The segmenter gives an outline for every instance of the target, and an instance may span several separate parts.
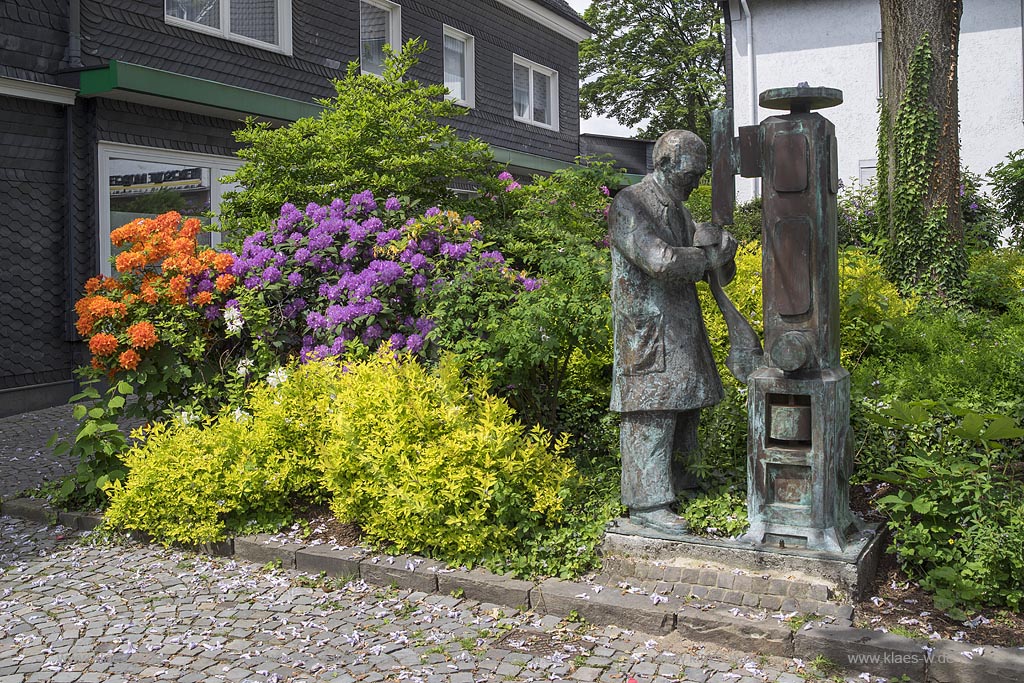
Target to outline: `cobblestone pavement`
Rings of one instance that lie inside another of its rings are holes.
[[[451,683],[546,680],[607,681],[727,683],[796,682],[815,679],[802,662],[727,651],[681,640],[676,634],[658,638],[613,627],[597,627],[447,596],[430,595],[308,576],[242,561],[136,544],[118,544],[27,521],[0,516],[0,683],[56,682],[198,681],[397,681]],[[69,463],[47,461],[45,442],[54,427],[70,428],[70,412],[62,408],[0,420],[0,478],[4,492],[16,492],[69,469]]]
[[[0,418],[0,498],[9,498],[47,481],[53,481],[75,470],[75,461],[69,457],[55,457],[46,443],[55,431],[63,437],[72,433],[77,423],[72,416],[72,405],[64,405],[8,417]]]

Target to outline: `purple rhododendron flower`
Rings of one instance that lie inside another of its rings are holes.
[[[533,278],[518,278],[525,291],[534,291],[540,288],[542,283],[539,279]]]
[[[463,224],[470,224],[476,221],[476,219],[473,215],[469,214],[468,214],[464,217],[463,222]]]
[[[313,330],[325,328],[330,324],[328,318],[316,311],[310,311],[306,317],[306,324]]]
[[[601,193],[606,196],[610,196],[610,191],[608,187],[604,185],[603,184],[600,188]]]
[[[418,289],[422,289],[426,287],[427,283],[427,276],[421,273],[417,273],[411,278],[410,283]]]
[[[260,278],[256,276],[252,276],[245,279],[244,286],[248,289],[258,289],[261,285],[262,282]]]
[[[372,232],[379,230],[383,225],[382,221],[378,217],[374,216],[369,218],[363,223],[363,227]]]
[[[278,245],[284,242],[286,238],[284,234],[279,231],[272,236],[271,241],[273,245]]]
[[[299,297],[290,302],[283,307],[282,312],[286,319],[294,319],[306,307],[306,303],[303,298]]]
[[[424,338],[418,334],[412,334],[407,337],[405,345],[406,350],[407,350],[414,354],[419,353],[422,349],[424,345]]]
[[[310,258],[310,250],[305,247],[301,247],[295,251],[294,257],[295,261],[301,264],[307,262]]]
[[[467,242],[456,244],[450,243],[446,243],[441,246],[441,254],[450,258],[456,261],[460,261],[466,257],[472,248],[472,243],[467,241]]]
[[[269,266],[262,272],[262,280],[268,284],[276,282],[280,280],[282,276],[281,271],[275,266]]]
[[[505,189],[506,192],[511,192],[521,188],[521,186],[517,181],[513,181],[507,185]]]
[[[204,310],[204,316],[206,320],[216,320],[220,314],[220,308],[215,305],[209,305]]]
[[[414,326],[421,335],[425,336],[436,327],[436,323],[431,318],[420,318],[415,320]]]
[[[415,253],[410,256],[408,260],[409,265],[413,268],[418,270],[425,268],[428,264],[427,258],[423,254]]]
[[[481,252],[480,257],[480,261],[488,261],[492,262],[496,264],[501,264],[505,263],[505,259],[503,255],[500,251],[492,251],[488,252]]]
[[[401,230],[394,228],[378,233],[376,240],[377,245],[382,246],[400,238],[401,236]]]
[[[441,212],[437,206],[434,206],[427,209],[424,214],[425,217],[431,217],[439,215]]]
[[[389,197],[385,203],[385,210],[390,211],[395,211],[401,209],[401,202],[397,198],[393,197]]]
[[[503,171],[497,176],[499,180],[505,181],[514,179],[511,173],[507,171]]]
[[[331,236],[324,231],[315,232],[311,230],[309,237],[309,248],[315,250],[321,250],[330,246],[333,241]]]
[[[405,345],[406,339],[405,335],[399,333],[395,333],[390,336],[388,341],[390,346],[393,350],[399,350],[403,349]]]
[[[335,304],[328,307],[326,311],[326,316],[332,325],[338,326],[343,322],[345,322],[345,313],[342,306]]]
[[[300,242],[304,237],[303,233],[296,231],[289,234],[289,240],[296,242]]]
[[[295,287],[299,286],[303,283],[304,279],[303,275],[299,272],[295,271],[295,272],[290,273],[287,277],[289,284]]]
[[[349,243],[344,246],[340,249],[339,256],[344,260],[350,260],[356,257],[358,250],[353,244]]]
[[[374,340],[381,338],[383,335],[383,328],[377,323],[373,323],[367,327],[361,336],[362,341],[368,344]]]

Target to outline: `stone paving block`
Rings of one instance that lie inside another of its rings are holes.
[[[975,646],[951,641],[938,641],[927,664],[927,681],[937,683],[1018,683],[1024,679],[1024,650],[1011,648],[983,647],[981,654],[973,650]]]
[[[359,577],[359,563],[369,554],[366,550],[359,548],[353,548],[335,549],[325,545],[303,547],[295,552],[295,566],[298,571],[314,574],[322,572],[329,576],[338,577]]]
[[[16,517],[48,525],[56,522],[57,516],[44,499],[31,498],[18,498],[4,501],[0,507],[0,513],[7,516]]]
[[[534,610],[543,613],[566,616],[574,611],[589,622],[602,625],[613,624],[620,627],[657,635],[666,634],[673,629],[675,620],[673,608],[669,607],[671,602],[654,605],[648,596],[624,593],[617,590],[607,589],[595,594],[589,585],[549,579],[531,589],[530,600]]]
[[[260,564],[266,564],[271,562],[280,561],[282,568],[295,568],[295,553],[301,546],[293,544],[286,544],[272,539],[271,534],[258,534],[250,536],[239,536],[234,539],[234,547],[236,557]]]
[[[697,583],[701,585],[710,587],[716,585],[718,578],[718,572],[713,569],[706,568],[700,570]]]
[[[767,594],[771,595],[780,596],[786,596],[790,586],[791,582],[785,579],[772,578],[768,582]]]
[[[783,600],[781,597],[774,595],[762,595],[760,598],[760,606],[765,609],[774,611],[781,609]]]
[[[828,601],[832,596],[832,592],[829,587],[823,584],[813,584],[809,586],[807,597],[816,600],[823,602]]]
[[[434,593],[438,591],[437,572],[445,566],[432,560],[409,555],[368,557],[360,562],[360,577],[368,583],[384,586],[396,586],[404,589]]]
[[[793,656],[793,635],[789,627],[772,620],[759,621],[742,616],[735,616],[726,607],[718,607],[706,611],[684,606],[676,615],[676,630],[684,638],[698,642],[712,642],[719,645],[739,650],[788,657]]]
[[[723,572],[718,572],[717,581],[717,587],[725,589],[733,589],[736,577],[736,576],[730,572]]]
[[[888,633],[838,626],[823,625],[797,631],[794,635],[794,655],[809,662],[819,656],[823,656],[846,672],[857,674],[864,672],[887,678],[898,678],[905,675],[914,682],[925,681],[926,652],[921,648],[924,643]]]
[[[472,570],[441,571],[437,574],[438,590],[445,595],[461,590],[463,596],[473,600],[520,608],[530,608],[529,593],[536,583],[505,576],[497,575],[485,570],[476,569]]]

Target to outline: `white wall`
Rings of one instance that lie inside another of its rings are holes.
[[[820,112],[835,124],[839,151],[839,173],[844,182],[873,174],[871,168],[876,155],[880,20],[878,0],[746,0],[752,16],[755,85],[754,96],[769,88],[794,86],[806,80],[810,85],[839,88],[844,94],[844,104]],[[959,72],[962,160],[971,170],[982,174],[1013,150],[1024,148],[1024,39],[1021,28],[1024,0],[966,0],[961,28]],[[733,36],[733,80],[736,126],[759,121],[775,112],[759,108],[755,119],[752,110],[746,17],[738,0],[730,0]],[[749,198],[755,190],[752,182],[737,182],[739,199]]]

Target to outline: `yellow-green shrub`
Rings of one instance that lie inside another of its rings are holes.
[[[893,284],[886,280],[877,257],[861,249],[847,248],[839,253],[840,319],[840,338],[842,363],[849,368],[869,350],[878,352],[894,322],[907,317],[914,310],[916,303],[914,299],[902,297]],[[747,243],[739,247],[736,256],[737,274],[726,290],[731,300],[759,334],[763,335],[762,304],[761,249],[758,243]],[[729,347],[727,327],[708,288],[701,283],[699,294],[713,351],[723,374],[727,374],[724,363]]]
[[[334,496],[331,505],[339,519],[358,522],[371,542],[388,543],[390,551],[422,553],[454,562],[473,564],[520,551],[529,538],[561,522],[560,513],[576,477],[572,463],[558,456],[566,446],[562,440],[550,447],[550,435],[538,427],[526,434],[506,402],[489,394],[482,382],[467,384],[453,365],[445,361],[432,373],[420,365],[380,356],[352,365],[336,387],[335,417],[323,455],[324,483]]]
[[[124,456],[129,472],[127,479],[108,486],[111,502],[105,518],[115,528],[144,531],[163,543],[202,543],[220,540],[234,532],[275,529],[291,519],[294,501],[321,502],[319,451],[324,439],[324,418],[330,416],[330,390],[341,371],[328,364],[309,364],[292,371],[289,380],[275,387],[263,382],[253,392],[248,409],[226,410],[208,423],[189,424],[187,415],[174,422],[157,424]]]

